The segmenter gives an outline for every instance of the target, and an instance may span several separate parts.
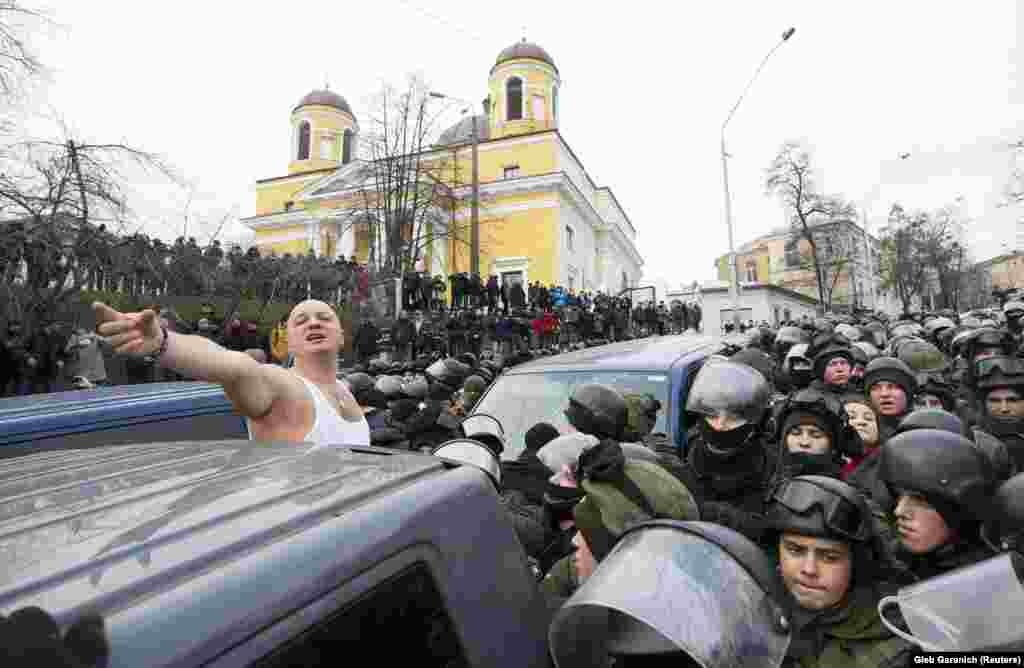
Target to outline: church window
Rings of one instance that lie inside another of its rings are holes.
[[[745,281],[752,283],[757,283],[757,267],[756,262],[751,261],[746,263],[746,274]]]
[[[506,98],[507,112],[506,116],[507,120],[521,120],[523,116],[523,80],[517,77],[510,78],[506,85]]]
[[[320,159],[325,160],[333,160],[333,148],[334,142],[332,137],[325,137],[321,139],[320,146]]]
[[[342,163],[346,164],[352,161],[352,154],[354,147],[355,136],[353,131],[349,129],[345,129],[343,137],[343,146]]]
[[[513,165],[504,167],[504,179],[516,178],[520,176],[520,169],[518,165]]]
[[[545,121],[545,105],[544,98],[538,95],[532,97],[533,103],[533,118],[537,121]]]
[[[622,273],[622,290],[624,291],[628,289],[629,285],[629,279],[627,274],[624,270]]]
[[[565,226],[566,238],[566,246],[569,251],[574,251],[574,230],[569,226]]]
[[[309,159],[310,151],[310,125],[307,121],[303,121],[299,127],[297,158],[299,160],[305,160]]]
[[[558,91],[557,87],[552,89],[552,120],[557,122],[558,118]]]

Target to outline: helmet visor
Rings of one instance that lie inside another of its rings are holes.
[[[780,630],[781,611],[744,568],[717,545],[684,530],[666,526],[654,526],[627,533],[569,601],[558,612],[549,631],[549,645],[558,668],[605,665],[607,655],[652,655],[683,651],[702,666],[731,666],[747,668],[781,665],[789,645],[790,635]]]
[[[798,514],[804,514],[816,507],[821,509],[826,526],[833,532],[850,540],[861,542],[867,539],[870,532],[869,518],[857,506],[841,496],[829,492],[811,482],[794,478],[781,483],[773,490],[771,500]]]
[[[976,378],[983,378],[997,372],[1003,375],[1015,376],[1024,374],[1024,360],[1015,357],[1003,356],[994,356],[975,361],[975,374]]]
[[[768,382],[761,373],[749,366],[732,362],[709,362],[701,368],[690,390],[687,401],[687,410],[710,417],[727,417],[751,423],[760,422],[770,400],[770,388]]]

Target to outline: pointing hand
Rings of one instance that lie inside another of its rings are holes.
[[[157,315],[153,310],[130,313],[122,313],[101,302],[95,302],[93,306],[97,323],[97,331],[101,336],[108,337],[110,345],[116,353],[149,354],[156,352],[162,344],[162,332]]]

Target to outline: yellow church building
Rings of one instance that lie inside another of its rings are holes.
[[[502,50],[490,71],[484,113],[477,117],[480,205],[480,269],[482,276],[497,275],[508,281],[561,285],[565,288],[615,293],[638,284],[644,263],[636,247],[636,229],[610,188],[596,186],[559,130],[559,72],[551,56],[543,48],[524,40]],[[370,245],[366,225],[346,223],[345,211],[357,205],[353,193],[367,172],[365,163],[356,157],[360,130],[355,114],[342,96],[330,90],[316,90],[304,97],[291,113],[291,156],[286,175],[256,181],[256,214],[242,222],[255,232],[255,242],[262,252],[302,254],[309,252],[368,260]],[[419,269],[444,276],[470,269],[469,245],[456,234],[440,234],[433,229]],[[453,160],[463,175],[470,174],[473,117],[468,117],[443,132],[424,160]],[[452,229],[468,229],[470,207],[462,205],[438,216],[438,225],[453,225]],[[464,198],[471,187],[464,179],[454,188],[456,196]]]

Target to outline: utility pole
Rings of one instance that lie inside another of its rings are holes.
[[[471,272],[479,277],[480,273],[479,205],[479,163],[478,152],[479,138],[476,114],[472,114],[472,198],[471,221]]]
[[[728,180],[728,154],[726,150],[725,133],[727,126],[747,93],[770,58],[781,45],[790,39],[795,32],[795,28],[790,27],[782,34],[781,39],[769,52],[761,62],[754,74],[730,111],[721,127],[720,137],[725,203],[725,220],[728,231],[730,255],[730,266],[733,319],[736,330],[740,328],[739,297],[740,292],[736,252],[735,251],[731,205],[731,199]]]

